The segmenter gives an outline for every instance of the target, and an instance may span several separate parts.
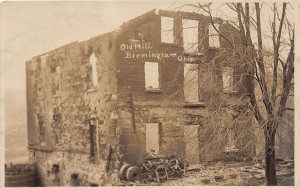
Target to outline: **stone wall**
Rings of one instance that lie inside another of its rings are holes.
[[[118,94],[117,96],[115,69],[115,62],[112,52],[115,47],[112,42],[116,37],[117,33],[109,33],[80,43],[73,43],[34,58],[27,62],[27,84],[28,118],[28,133],[29,149],[32,153],[32,160],[37,163],[43,180],[45,185],[50,185],[51,181],[47,173],[51,168],[51,162],[47,163],[48,160],[65,165],[60,165],[60,171],[66,172],[66,176],[62,179],[63,184],[68,183],[69,176],[72,170],[71,166],[76,166],[81,163],[85,167],[77,171],[79,177],[83,176],[82,172],[87,173],[93,169],[107,172],[111,172],[120,165],[119,138],[118,126],[116,116]],[[90,57],[94,53],[97,60],[96,65],[96,70],[98,77],[98,84],[94,84],[92,69],[90,62]],[[90,181],[90,175],[83,181]],[[70,155],[66,161],[63,156]]]
[[[60,151],[48,152],[34,151],[31,156],[34,164],[36,164],[37,171],[39,175],[39,186],[57,186],[61,185],[68,186],[74,186],[78,185],[83,186],[100,185],[117,185],[118,181],[115,174],[106,172],[106,161],[102,160],[96,165],[90,163],[90,159],[89,154],[74,152],[64,152]]]

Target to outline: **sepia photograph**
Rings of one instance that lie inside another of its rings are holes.
[[[297,152],[297,131],[295,111],[299,113],[299,96],[295,95],[295,89],[300,82],[300,78],[295,69],[299,57],[295,52],[300,50],[298,42],[300,1],[210,1],[194,0],[104,1],[0,1],[1,113],[1,187],[120,186],[282,186],[299,187],[295,163]]]

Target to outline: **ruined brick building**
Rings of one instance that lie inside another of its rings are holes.
[[[199,14],[184,12],[159,11],[153,10],[123,24],[119,30],[97,36],[86,41],[72,43],[33,58],[27,62],[27,102],[28,124],[28,141],[31,160],[36,163],[43,185],[73,185],[79,182],[81,185],[102,184],[107,174],[115,172],[125,162],[137,165],[142,163],[147,152],[166,154],[172,153],[192,163],[199,163],[203,161],[220,160],[226,158],[224,151],[232,149],[241,156],[253,156],[255,148],[251,133],[251,119],[247,115],[237,118],[238,114],[246,111],[247,101],[244,96],[246,89],[245,80],[237,75],[242,69],[233,57],[218,58],[228,47],[228,42],[218,35],[209,23],[209,18]],[[235,36],[235,31],[231,25],[215,18],[215,27],[236,45],[241,41]],[[234,132],[242,129],[246,134]],[[220,125],[217,132],[214,125]],[[227,130],[231,134],[224,134]]]

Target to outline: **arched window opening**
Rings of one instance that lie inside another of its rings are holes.
[[[93,87],[96,87],[98,85],[98,81],[97,68],[97,59],[95,53],[92,53],[90,57],[90,60],[92,76],[91,82]]]

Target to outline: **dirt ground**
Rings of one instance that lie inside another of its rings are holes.
[[[230,163],[218,162],[213,164],[207,164],[201,167],[203,169],[201,172],[191,171],[186,172],[183,178],[181,178],[174,180],[169,180],[160,184],[165,186],[186,185],[194,186],[199,185],[229,185],[233,186],[237,185],[242,186],[253,186],[264,185],[264,167],[262,163],[246,162],[238,162]],[[277,172],[277,177],[278,185],[286,186],[290,186],[294,185],[294,161],[293,160],[289,161],[279,161],[276,166]]]

